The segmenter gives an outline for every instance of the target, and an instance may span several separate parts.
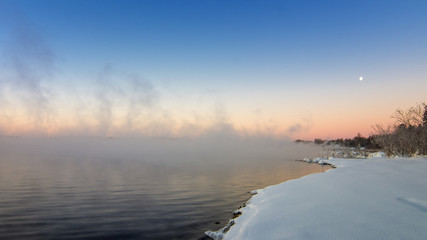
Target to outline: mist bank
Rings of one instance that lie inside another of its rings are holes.
[[[0,137],[0,150],[3,157],[12,157],[19,156],[30,160],[36,158],[49,158],[59,161],[64,158],[89,159],[108,161],[117,161],[128,160],[171,164],[175,163],[208,164],[214,165],[229,164],[241,164],[248,161],[271,162],[279,160],[294,160],[321,154],[321,147],[311,144],[298,144],[283,138],[277,138],[266,136],[241,136],[234,134],[216,133],[206,134],[197,137],[189,138],[151,137],[146,136],[113,138],[97,137]]]

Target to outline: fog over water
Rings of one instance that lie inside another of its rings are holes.
[[[279,183],[285,180],[324,170],[321,166],[302,163],[293,160],[319,155],[321,151],[320,147],[304,144],[297,144],[284,140],[267,137],[243,136],[221,133],[211,133],[195,138],[184,139],[143,137],[135,138],[57,137],[53,138],[21,137],[0,137],[0,191],[2,195],[0,202],[0,238],[89,239],[103,238],[124,239],[195,239],[203,237],[203,231],[220,229],[232,216],[231,212],[250,197],[248,191]]]

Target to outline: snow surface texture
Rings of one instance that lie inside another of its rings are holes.
[[[399,158],[387,159],[383,157],[375,157],[368,159],[329,159],[324,161],[337,167],[326,172],[314,174],[258,190],[258,194],[253,196],[244,208],[240,209],[242,215],[233,220],[234,224],[226,233],[220,232],[206,232],[207,235],[219,239],[247,240],[254,239],[385,239],[427,239],[427,158]]]

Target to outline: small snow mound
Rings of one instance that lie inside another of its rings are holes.
[[[219,240],[223,239],[224,235],[224,233],[219,231],[218,232],[210,231],[206,231],[205,234],[207,236],[214,239],[215,240]]]
[[[217,231],[206,231],[205,234],[207,236],[214,239],[215,240],[222,240],[224,238],[224,234],[229,230],[232,225],[234,225],[234,220],[230,220],[227,225]]]
[[[368,158],[375,158],[382,157],[386,157],[386,154],[383,152],[376,152],[372,153],[369,153]]]

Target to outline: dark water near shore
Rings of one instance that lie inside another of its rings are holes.
[[[254,140],[248,142],[236,140],[220,145],[215,147],[216,143],[206,139],[204,144],[199,142],[176,143],[172,140],[140,141],[126,140],[84,139],[34,139],[2,138],[0,148],[0,239],[199,239],[206,230],[216,230],[225,225],[234,210],[250,197],[249,191],[328,169],[318,165],[302,163],[293,160],[318,154],[319,148]]]

